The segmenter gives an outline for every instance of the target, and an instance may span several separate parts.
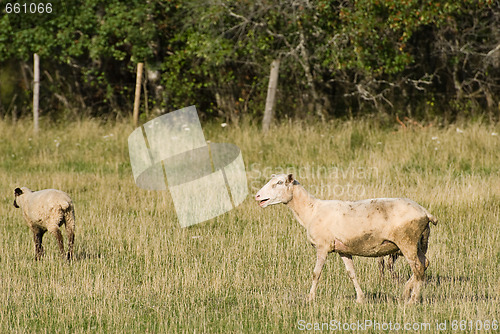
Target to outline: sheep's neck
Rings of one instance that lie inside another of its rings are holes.
[[[293,190],[293,195],[292,199],[287,204],[294,214],[299,223],[307,229],[308,229],[310,223],[317,199],[306,191],[302,186],[298,185],[294,185]]]

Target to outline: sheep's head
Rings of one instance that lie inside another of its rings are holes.
[[[19,208],[19,204],[18,206],[17,201],[18,196],[22,195],[23,193],[21,189],[20,188],[16,188],[14,191],[15,194],[14,207]]]
[[[270,205],[282,203],[286,204],[292,199],[293,195],[293,185],[299,183],[294,179],[292,174],[282,174],[278,175],[273,175],[270,181],[258,191],[255,197],[261,207],[266,207]]]
[[[19,197],[28,192],[30,192],[32,191],[25,187],[21,187],[23,188],[16,188],[14,191],[15,194],[14,207],[19,208],[18,201]]]

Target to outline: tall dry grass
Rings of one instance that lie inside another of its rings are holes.
[[[128,158],[127,138],[134,128],[127,124],[104,125],[91,121],[48,127],[35,138],[29,124],[0,122],[0,187],[2,191],[0,213],[0,332],[73,332],[110,332],[223,333],[254,332],[285,333],[305,330],[317,323],[326,331],[339,322],[343,325],[370,321],[380,324],[425,324],[430,324],[433,333],[438,323],[447,325],[446,332],[452,332],[453,321],[472,321],[474,326],[500,319],[500,139],[498,126],[479,124],[443,127],[418,128],[400,131],[362,120],[316,124],[290,122],[276,127],[265,136],[252,123],[222,128],[217,123],[203,124],[206,138],[213,142],[229,142],[238,145],[243,153],[251,196],[275,172],[292,171],[305,187],[321,198],[356,199],[375,197],[409,197],[428,208],[441,221],[432,229],[428,254],[430,261],[422,304],[407,308],[401,301],[401,292],[410,272],[404,260],[396,262],[397,279],[379,278],[376,259],[355,258],[356,271],[369,303],[362,305],[354,304],[355,292],[339,258],[333,254],[329,257],[319,285],[316,303],[306,305],[304,298],[310,285],[315,253],[307,243],[305,233],[284,205],[260,209],[250,197],[235,210],[207,222],[183,229],[179,227],[169,192],[148,192],[135,187]],[[42,261],[35,262],[32,237],[19,211],[12,206],[13,188],[25,185],[33,189],[58,188],[70,193],[76,205],[77,224],[74,262],[69,264],[59,259],[55,240],[48,234],[44,239],[46,254]],[[372,326],[363,332],[381,332]]]

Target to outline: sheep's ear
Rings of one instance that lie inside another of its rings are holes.
[[[289,184],[289,183],[293,183],[294,180],[293,175],[294,174],[288,174],[286,183]]]
[[[23,194],[22,190],[20,188],[16,188],[15,191],[15,196],[19,196]]]

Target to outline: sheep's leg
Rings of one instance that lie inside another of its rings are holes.
[[[387,256],[387,266],[385,265],[385,261],[383,256],[379,257],[378,263],[379,265],[379,270],[380,278],[382,279],[384,275],[385,267],[387,267],[387,269],[391,275],[392,279],[396,279],[397,277],[396,273],[394,271],[394,264],[399,255],[396,254],[392,254]]]
[[[414,289],[412,297],[411,303],[415,303],[418,302],[421,296],[421,290],[423,285],[425,281],[425,272],[429,264],[429,262],[426,257],[423,251],[419,248],[417,251],[418,260],[417,263],[416,287]]]
[[[392,254],[388,256],[387,266],[388,270],[390,273],[392,278],[395,279],[398,277],[394,271],[394,264],[397,258],[398,258],[398,254]]]
[[[414,272],[414,281],[410,298],[407,303],[413,304],[417,303],[420,299],[421,295],[421,289],[425,278],[424,274],[426,269],[426,258],[422,251],[419,248],[417,251],[417,261],[414,261],[414,266],[412,269]]]
[[[68,243],[68,251],[67,258],[68,260],[72,260],[73,258],[73,254],[74,236],[74,232],[72,231],[67,231]]]
[[[312,301],[315,299],[317,286],[322,270],[328,254],[328,253],[329,252],[318,249],[317,252],[317,259],[312,278],[312,285],[307,299],[308,301]]]
[[[70,212],[66,212],[65,215],[65,220],[66,222],[65,227],[68,240],[68,250],[67,259],[70,260],[73,258],[73,249],[75,234],[75,223],[74,212],[72,211]]]
[[[430,235],[430,230],[429,225],[428,223],[422,234],[419,242],[418,245],[419,250],[423,253],[424,257],[423,258],[419,256],[420,259],[422,263],[424,263],[425,268],[424,271],[426,270],[429,265],[429,261],[425,257],[426,252],[427,254],[428,246],[428,242]]]
[[[44,249],[43,251],[42,241],[45,231],[40,229],[33,229],[33,233],[35,245],[35,260],[40,260],[43,255]]]
[[[379,273],[380,279],[382,279],[384,275],[385,265],[384,257],[382,256],[378,258]]]
[[[411,296],[413,290],[414,282],[414,276],[412,273],[412,275],[408,281],[406,282],[403,294],[403,300],[406,302],[408,302]]]
[[[417,249],[410,249],[403,252],[412,270],[413,274],[406,284],[403,296],[406,302],[410,304],[414,304],[418,302],[420,298],[421,290],[424,280],[425,265],[427,260],[421,249],[419,247],[413,247]]]
[[[64,257],[65,257],[65,253],[64,249],[63,240],[62,234],[59,228],[59,227],[55,226],[57,227],[52,227],[49,229],[49,233],[50,231],[52,235],[53,234],[57,241],[61,255]]]
[[[421,238],[419,242],[419,247],[425,255],[427,253],[428,247],[428,242],[430,234],[430,230],[429,225],[428,223],[422,234]]]
[[[365,302],[365,297],[363,292],[357,280],[355,272],[354,266],[351,255],[341,254],[339,254],[341,257],[344,263],[349,277],[353,283],[357,294],[357,299],[355,300],[359,303],[361,303]]]

